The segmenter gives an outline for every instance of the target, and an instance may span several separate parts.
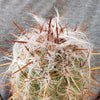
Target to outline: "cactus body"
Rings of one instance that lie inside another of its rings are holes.
[[[9,68],[9,69],[12,73],[11,83],[12,81],[11,87],[13,95],[13,100],[88,100],[88,96],[87,93],[89,90],[89,85],[90,83],[88,78],[90,77],[90,71],[88,70],[90,67],[90,61],[91,49],[90,44],[89,44],[87,39],[85,39],[85,34],[79,30],[77,29],[74,30],[67,27],[61,24],[60,23],[58,18],[54,18],[52,17],[51,16],[50,21],[42,23],[39,24],[29,32],[25,32],[25,34],[20,36],[18,40],[16,40],[20,42],[15,44],[13,48],[13,59],[12,63]]]

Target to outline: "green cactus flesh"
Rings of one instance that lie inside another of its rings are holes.
[[[84,53],[79,56],[77,53],[81,53],[83,51],[77,51],[78,47],[74,45],[68,45],[70,46],[66,46],[61,50],[64,50],[65,51],[57,50],[56,49],[54,61],[49,62],[47,58],[47,57],[49,50],[46,48],[42,48],[38,50],[34,53],[34,57],[35,55],[39,56],[39,61],[40,65],[38,66],[34,66],[30,71],[28,67],[19,72],[12,76],[16,77],[16,74],[18,75],[17,78],[18,77],[14,84],[17,84],[15,88],[17,87],[19,89],[21,88],[24,82],[25,82],[26,86],[20,91],[17,97],[18,100],[22,100],[25,95],[27,99],[25,100],[41,100],[44,98],[49,98],[49,100],[62,100],[64,99],[69,100],[69,99],[73,100],[76,98],[77,100],[81,100],[84,98],[88,98],[86,94],[86,90],[87,92],[89,88],[89,82],[83,75],[82,77],[81,71],[87,68],[88,68],[88,62],[86,61],[86,57],[84,54]],[[85,71],[84,74],[88,75],[87,71],[86,73]],[[73,55],[74,53],[75,57],[71,55]],[[27,61],[26,65],[28,63]],[[72,50],[75,49],[77,50]],[[66,55],[67,53],[67,57]],[[83,65],[85,66],[82,66]],[[34,68],[35,67],[37,68]]]

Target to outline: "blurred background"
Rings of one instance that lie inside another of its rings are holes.
[[[12,52],[12,48],[13,44],[11,43],[6,42],[5,40],[14,40],[15,38],[9,33],[11,32],[16,34],[20,33],[12,21],[14,21],[24,30],[28,29],[33,26],[34,26],[35,22],[35,18],[34,20],[31,14],[32,13],[30,8],[30,4],[35,14],[36,14],[46,19],[47,20],[51,17],[52,13],[55,17],[56,15],[56,13],[54,8],[55,6],[58,10],[61,16],[66,9],[66,13],[64,16],[66,24],[69,24],[73,29],[76,25],[80,26],[89,20],[90,20],[88,32],[88,36],[89,40],[94,47],[94,49],[100,49],[100,0],[0,0],[0,47],[4,48],[4,49],[9,51]],[[3,100],[8,100],[6,99],[10,96],[8,91],[9,87],[5,87],[7,88],[0,88],[0,95],[2,96]],[[93,61],[91,61],[91,66],[93,67],[97,66],[98,68],[100,65],[100,55],[95,55],[97,56],[93,56]],[[2,64],[6,62],[10,62],[11,60],[12,59],[8,58],[0,52],[0,64]],[[2,76],[0,76],[0,86],[2,86],[4,84],[9,82],[9,79],[7,78],[2,79]],[[7,68],[7,66],[2,66],[4,67],[0,67],[0,73],[4,72]],[[100,82],[99,78],[100,74],[95,74],[94,77],[96,81]],[[94,90],[95,89],[90,89],[95,93],[99,93],[100,89],[100,87],[98,87]],[[90,100],[95,100],[92,98],[90,98]],[[100,52],[100,50],[97,51]]]

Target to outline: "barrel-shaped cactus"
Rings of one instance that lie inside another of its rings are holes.
[[[13,100],[88,100],[89,96],[88,94],[90,83],[89,78],[90,80],[90,63],[91,51],[92,49],[90,44],[86,38],[86,36],[83,32],[85,30],[81,31],[79,30],[89,22],[78,28],[76,26],[75,29],[71,29],[65,25],[60,23],[61,19],[60,17],[53,18],[53,15],[48,22],[39,19],[36,15],[34,15],[37,20],[37,25],[29,31],[23,32],[22,31],[22,35],[18,38],[18,40],[12,42],[16,42],[13,48],[13,60],[8,70],[12,73],[11,76],[11,90],[13,95],[8,99],[11,100],[13,97]],[[20,29],[19,26],[14,23],[19,29]]]

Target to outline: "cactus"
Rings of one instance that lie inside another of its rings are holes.
[[[89,93],[91,75],[90,64],[90,60],[91,56],[92,48],[86,37],[84,33],[85,29],[81,30],[89,21],[80,27],[79,28],[75,27],[75,29],[68,28],[67,25],[61,24],[60,22],[62,17],[55,17],[54,19],[52,15],[50,19],[50,20],[46,22],[45,20],[40,20],[38,19],[40,18],[35,15],[34,16],[36,19],[38,24],[33,28],[29,31],[24,32],[14,21],[14,23],[21,31],[22,33],[20,37],[15,41],[7,41],[10,42],[16,42],[13,47],[13,59],[11,64],[9,67],[8,72],[11,72],[11,79],[10,77],[11,83],[11,90],[13,95],[7,100],[9,100],[13,99],[14,100],[88,100],[89,98],[88,91]]]

